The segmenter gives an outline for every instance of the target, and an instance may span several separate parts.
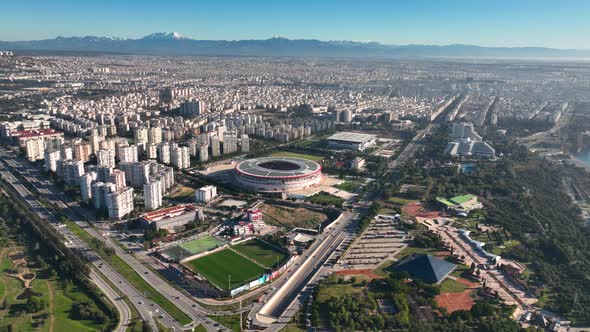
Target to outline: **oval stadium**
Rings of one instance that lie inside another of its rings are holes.
[[[288,157],[261,157],[242,161],[235,166],[236,176],[239,184],[244,187],[256,191],[271,192],[299,190],[320,184],[322,177],[321,171],[322,169],[321,165],[314,161],[300,158]]]

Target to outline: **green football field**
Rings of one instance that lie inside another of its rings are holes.
[[[225,249],[191,261],[185,262],[186,266],[205,277],[211,283],[224,290],[232,289],[238,287],[263,275],[265,269],[251,261],[228,249]],[[231,281],[231,285],[228,289],[228,274]]]
[[[206,236],[206,237],[187,242],[167,249],[163,251],[166,254],[177,259],[184,258],[210,250],[226,244],[227,242],[223,240],[210,236]]]
[[[239,252],[245,256],[251,259],[268,268],[274,268],[281,264],[284,260],[288,258],[288,254],[286,252],[279,250],[272,246],[264,242],[254,239],[232,246],[232,250],[233,249]]]
[[[324,156],[313,155],[307,154],[298,153],[286,151],[280,151],[278,152],[272,153],[271,157],[272,156],[279,157],[292,157],[306,159],[314,161],[319,161],[325,158]]]

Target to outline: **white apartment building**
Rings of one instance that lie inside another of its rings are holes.
[[[161,188],[162,184],[160,180],[152,179],[149,183],[144,184],[143,188],[144,202],[145,208],[151,210],[156,209],[162,206],[162,192]]]
[[[250,152],[250,147],[249,136],[246,134],[242,134],[241,137],[241,152],[246,153]]]
[[[187,147],[177,147],[172,149],[171,154],[171,164],[179,169],[185,169],[190,167],[190,159],[189,148]]]
[[[118,149],[119,158],[120,162],[137,162],[138,160],[138,150],[136,145],[131,145],[129,146],[120,146]]]
[[[114,149],[112,150],[100,150],[96,153],[97,159],[97,165],[100,167],[106,167],[115,168],[116,164],[115,162],[115,158],[116,154]]]
[[[30,139],[25,142],[25,147],[27,159],[32,162],[44,159],[44,139],[40,137],[38,138]]]
[[[133,197],[133,188],[129,187],[125,187],[125,188],[119,191],[107,194],[107,206],[109,218],[114,219],[121,219],[126,215],[133,211],[134,206]]]
[[[158,145],[158,161],[159,161],[164,164],[170,164],[171,158],[171,148],[169,143],[167,142],[163,142]]]
[[[57,170],[57,161],[61,159],[61,151],[59,150],[51,151],[47,149],[44,154],[44,161],[45,165],[44,167],[46,171],[56,172]]]
[[[195,196],[196,194],[196,202],[201,203],[207,203],[217,196],[217,189],[216,187],[212,185],[208,185],[200,188],[196,191]]]

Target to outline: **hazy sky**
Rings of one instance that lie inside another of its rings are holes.
[[[289,38],[303,38],[307,39],[376,41],[388,44],[449,44],[456,43],[492,46],[537,46],[590,49],[590,0],[374,0],[339,1],[307,0],[279,0],[267,1],[245,0],[228,1],[224,0],[164,0],[160,1],[144,0],[28,0],[5,0],[0,6],[0,40],[23,40],[52,38],[58,36],[78,36],[89,35],[137,38],[155,32],[177,32],[199,39],[264,39],[277,35]]]

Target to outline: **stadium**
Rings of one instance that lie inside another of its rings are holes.
[[[285,192],[303,189],[314,186],[319,185],[322,179],[321,165],[314,161],[300,158],[290,157],[264,157],[246,160],[239,163],[235,166],[235,172],[238,184],[248,189],[264,192]]]

